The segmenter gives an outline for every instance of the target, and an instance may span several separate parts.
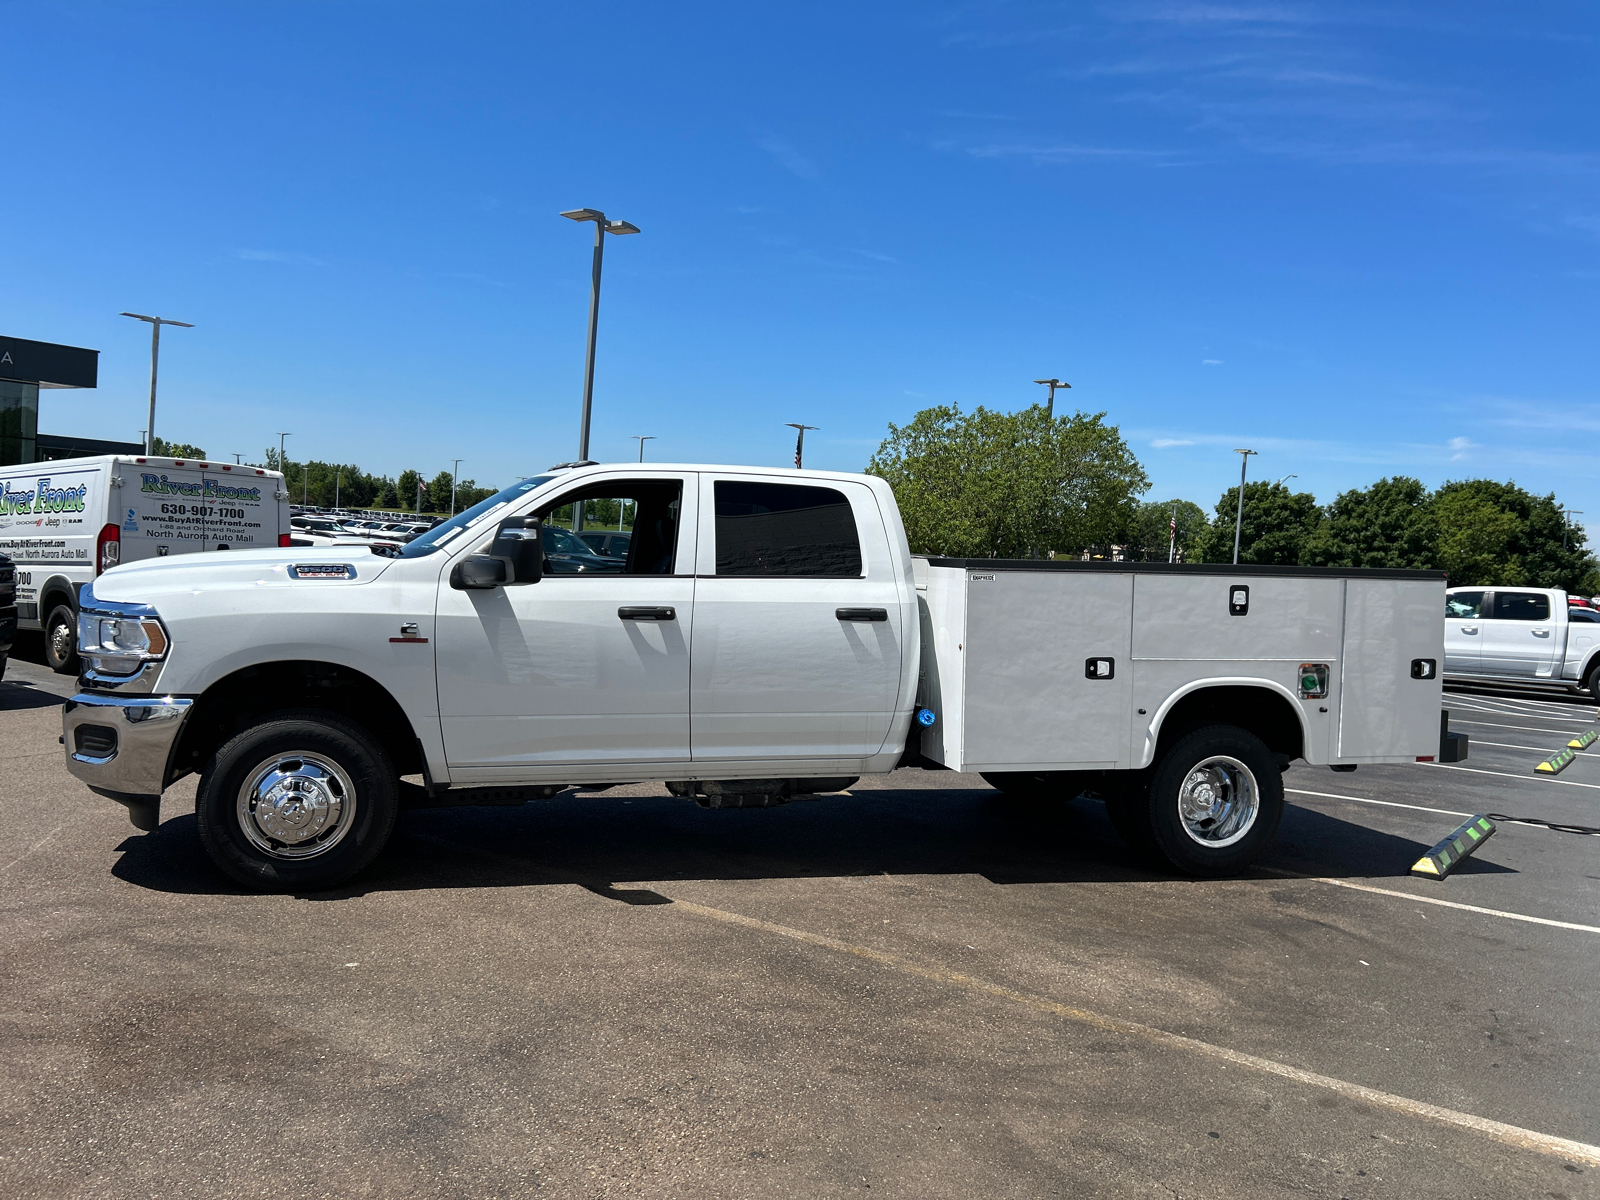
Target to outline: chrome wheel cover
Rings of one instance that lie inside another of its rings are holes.
[[[1205,758],[1188,771],[1180,784],[1177,799],[1180,821],[1190,840],[1209,849],[1219,849],[1238,843],[1253,827],[1260,810],[1260,792],[1255,776],[1243,762],[1228,756],[1219,755]]]
[[[75,634],[71,625],[67,622],[61,621],[52,626],[49,633],[51,654],[57,662],[65,662],[73,650]]]
[[[274,859],[299,861],[325,854],[341,842],[354,823],[357,805],[355,790],[347,773],[337,763],[320,755],[301,752],[278,753],[250,770],[236,800],[239,827],[252,846]]]

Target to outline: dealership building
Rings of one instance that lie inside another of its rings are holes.
[[[40,390],[96,388],[99,351],[0,335],[0,467],[111,453],[143,453],[143,448],[137,443],[49,435],[38,433]]]

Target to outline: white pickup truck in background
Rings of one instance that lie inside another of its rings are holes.
[[[1446,591],[1445,673],[1448,677],[1522,684],[1559,685],[1572,692],[1583,691],[1600,702],[1600,611],[1569,603],[1567,593],[1558,589],[1459,587]]]
[[[621,464],[552,471],[515,484],[392,553],[339,545],[154,560],[110,569],[83,592],[80,638],[89,669],[63,714],[67,767],[95,790],[126,805],[137,828],[155,828],[161,792],[186,773],[199,772],[198,832],[219,867],[251,887],[326,887],[362,869],[382,848],[402,807],[521,802],[579,786],[655,779],[710,808],[762,806],[849,787],[858,777],[908,766],[978,772],[1006,791],[1103,797],[1123,836],[1185,873],[1235,873],[1266,849],[1283,809],[1282,771],[1295,759],[1342,768],[1430,759],[1462,747],[1441,735],[1444,576],[1435,572],[914,558],[889,486],[873,476],[757,468]],[[626,557],[596,568],[544,550],[545,526],[579,501],[633,514]]]

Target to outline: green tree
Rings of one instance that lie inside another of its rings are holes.
[[[1308,539],[1301,562],[1313,565],[1361,568],[1433,568],[1437,560],[1437,532],[1429,493],[1418,479],[1399,476],[1381,479],[1365,489],[1352,489],[1339,494],[1325,511],[1325,520]]]
[[[1513,483],[1488,480],[1470,480],[1445,483],[1432,498],[1432,517],[1438,531],[1435,564],[1449,573],[1451,583],[1561,588],[1582,594],[1595,583],[1596,561],[1586,548],[1582,527],[1568,526],[1555,495],[1536,496]]]
[[[450,472],[441,471],[428,483],[425,504],[426,511],[437,513],[447,513],[451,512],[452,492],[452,476]]]
[[[398,507],[410,511],[416,510],[418,501],[418,487],[423,481],[419,472],[408,468],[399,474],[396,485]]]
[[[913,551],[966,557],[1030,557],[1052,549],[1069,552],[1113,542],[1129,527],[1137,506],[1136,497],[1149,487],[1145,472],[1114,426],[1103,423],[1104,413],[1049,417],[1041,405],[1008,414],[979,407],[967,415],[955,406],[940,406],[918,412],[906,426],[892,425],[866,470],[887,479],[894,491]]]
[[[1306,545],[1322,520],[1322,511],[1311,492],[1293,492],[1282,484],[1263,482],[1246,483],[1239,559],[1241,563],[1292,565],[1300,563]],[[1216,505],[1214,520],[1197,540],[1198,561],[1224,564],[1232,561],[1239,489],[1235,486],[1226,491]]]
[[[1178,562],[1202,561],[1196,557],[1196,544],[1209,525],[1203,508],[1185,499],[1141,503],[1135,512],[1126,539],[1126,557],[1133,561],[1167,561],[1171,542],[1172,524],[1176,508],[1176,545]]]
[[[192,444],[175,442],[170,442],[158,436],[153,439],[153,455],[188,460],[206,460],[207,456],[204,450]]]

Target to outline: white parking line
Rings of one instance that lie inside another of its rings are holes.
[[[1533,751],[1547,755],[1556,752],[1547,746],[1541,747],[1493,742],[1482,739],[1473,739],[1471,743],[1472,747],[1483,746],[1491,746],[1501,748],[1509,748]]]
[[[1381,800],[1369,798],[1319,792],[1302,789],[1284,788],[1288,793],[1337,799],[1384,806],[1411,809],[1431,813],[1461,817],[1469,817],[1477,814]]]
[[[1600,785],[1549,777],[1548,775],[1535,774],[1530,771],[1527,775],[1518,775],[1505,772],[1491,771],[1475,768],[1467,768],[1451,764],[1427,763],[1418,765],[1475,773],[1519,780],[1537,780],[1542,782],[1600,790]]]
[[[1581,733],[1583,729],[1562,730],[1528,726],[1468,720],[1458,720],[1452,717],[1452,724],[1475,725],[1514,730],[1522,732],[1541,732],[1557,734],[1563,736],[1570,737],[1577,733]]]
[[[1518,921],[1596,934],[1600,934],[1600,927],[1569,922],[1483,907],[1328,877],[1312,877],[1258,864],[1256,869],[1287,878],[1303,879],[1349,889],[1393,897],[1406,900]]]

